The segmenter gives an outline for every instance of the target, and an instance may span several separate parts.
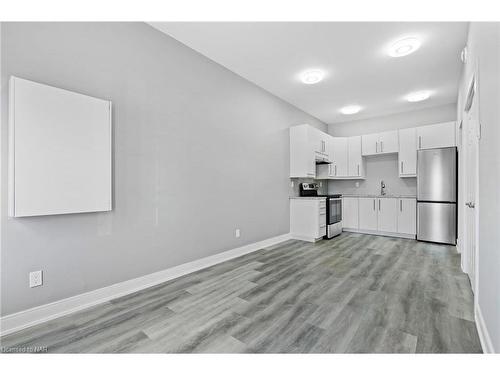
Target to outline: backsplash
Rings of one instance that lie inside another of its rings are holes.
[[[416,178],[400,178],[398,172],[398,154],[390,154],[386,155],[381,155],[366,157],[366,180],[328,180],[328,193],[331,194],[380,194],[381,179],[384,181],[386,188],[385,190],[387,194],[402,195],[416,195],[417,185]],[[359,187],[356,187],[356,182],[359,182]]]
[[[299,196],[299,184],[304,182],[309,183],[318,182],[316,183],[321,183],[321,185],[318,191],[318,194],[328,194],[328,182],[325,180],[315,180],[311,178],[292,178],[291,180],[290,178],[289,192],[289,196]],[[292,180],[294,184],[292,188],[291,184]]]

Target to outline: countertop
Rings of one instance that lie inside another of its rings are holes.
[[[326,197],[322,197],[308,196],[292,196],[288,198],[290,199],[294,199],[309,200],[326,200]]]
[[[384,195],[366,194],[342,194],[343,197],[357,197],[376,198],[412,198],[416,199],[416,195],[408,195],[388,194]]]

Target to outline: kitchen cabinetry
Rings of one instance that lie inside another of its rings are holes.
[[[397,198],[378,198],[377,201],[378,208],[377,219],[377,230],[381,232],[397,232],[397,217],[398,219],[397,210]]]
[[[399,129],[399,152],[398,156],[399,176],[402,177],[416,177],[417,157],[417,128],[409,128],[407,129]]]
[[[427,149],[449,147],[456,147],[456,128],[455,123],[453,120],[452,122],[448,122],[424,126],[416,128],[417,130],[417,149]]]
[[[332,164],[332,177],[348,177],[348,139],[344,137],[331,137],[330,142],[330,152]]]
[[[390,131],[388,132],[379,133],[364,135],[362,137],[362,155],[366,156],[382,154],[394,153],[398,152],[398,131]]]
[[[344,228],[359,229],[359,204],[358,206],[359,201],[357,197],[344,197],[342,203],[342,224]]]
[[[290,128],[290,178],[316,178],[316,161],[329,161],[328,148],[328,144],[330,136],[309,125],[305,124],[296,126]]]
[[[415,235],[416,233],[416,199],[412,198],[399,198],[398,201],[397,212],[398,216],[397,223],[397,232],[402,234]]]
[[[343,230],[353,232],[376,234],[380,234],[388,236],[410,238],[414,238],[416,233],[416,198],[376,197],[368,197],[343,197]]]
[[[305,198],[292,198],[290,201],[290,231],[293,238],[310,242],[314,242],[326,235],[326,198],[313,198],[309,199]]]
[[[365,197],[359,197],[359,229],[362,230],[377,231],[377,198]]]
[[[362,145],[361,136],[354,136],[348,138],[348,177],[364,177],[364,165],[362,155]]]

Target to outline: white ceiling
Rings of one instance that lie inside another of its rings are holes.
[[[325,122],[330,124],[437,106],[456,102],[459,76],[461,69],[460,52],[466,42],[468,23],[446,22],[420,23],[363,22],[243,23],[198,22],[188,23],[159,22],[151,25],[252,82]],[[420,49],[406,57],[392,58],[386,54],[387,45],[404,36],[418,36],[422,42]],[[320,68],[327,71],[326,79],[315,85],[306,85],[300,82],[297,75],[307,68]],[[418,90],[433,90],[433,95],[426,102],[409,103],[403,98],[407,93]],[[359,104],[365,109],[356,115],[343,115],[338,112],[340,108],[350,104]]]

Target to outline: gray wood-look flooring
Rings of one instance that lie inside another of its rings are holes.
[[[49,352],[149,352],[274,353],[478,353],[481,348],[474,321],[473,297],[467,276],[460,269],[460,257],[455,248],[403,239],[344,233],[335,239],[314,244],[293,240],[246,255],[185,276],[4,337],[1,344],[5,348],[46,347]]]

